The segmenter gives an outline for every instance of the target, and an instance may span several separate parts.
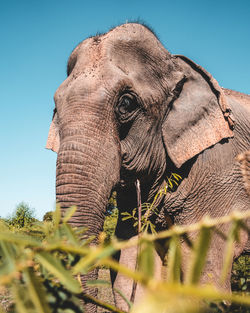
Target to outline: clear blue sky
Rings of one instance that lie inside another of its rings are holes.
[[[0,27],[1,31],[0,68],[0,125],[1,129],[0,136],[1,147],[0,160],[0,216],[5,217],[12,213],[18,203],[24,201],[34,208],[38,219],[43,217],[44,213],[54,208],[55,194],[55,176],[56,154],[44,148],[54,106],[53,95],[58,86],[66,77],[66,62],[73,48],[85,38],[98,32],[104,32],[115,25],[140,18],[153,28],[165,46],[173,53],[186,55],[207,69],[219,82],[221,86],[250,94],[250,0],[231,1],[217,0],[162,1],[154,0],[127,0],[123,1],[117,0],[70,0],[32,0],[2,0],[0,6]]]

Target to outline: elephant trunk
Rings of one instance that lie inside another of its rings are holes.
[[[95,128],[91,130],[86,123],[80,123],[85,125],[84,129],[78,128],[76,131],[76,126],[72,125],[67,125],[67,129],[62,131],[60,147],[57,160],[56,187],[56,197],[61,206],[63,214],[66,209],[73,205],[77,205],[77,211],[70,221],[72,226],[88,228],[88,234],[93,235],[97,235],[102,229],[105,209],[112,189],[119,180],[119,169],[120,165],[119,146],[115,140],[109,133],[101,134],[97,132]]]
[[[60,204],[63,215],[67,208],[68,208],[76,204],[77,208],[75,215],[71,218],[70,223],[73,227],[87,227],[89,235],[97,235],[102,227],[106,200],[110,191],[100,185],[99,176],[101,175],[97,173],[98,164],[94,164],[94,160],[90,163],[91,156],[88,157],[81,152],[73,150],[67,150],[70,145],[70,143],[66,145],[65,150],[59,153],[57,161],[57,165],[56,194],[57,200]]]
[[[105,207],[111,188],[106,188],[100,185],[99,177],[102,173],[97,173],[98,164],[91,164],[81,152],[77,152],[68,150],[67,152],[63,152],[58,155],[57,166],[56,193],[57,203],[59,201],[63,216],[65,212],[71,206],[76,205],[77,209],[73,217],[71,218],[70,223],[72,227],[87,227],[87,235],[98,235],[102,228],[103,224]]]
[[[74,205],[78,206],[76,211],[69,223],[74,227],[86,227],[87,231],[83,237],[94,235],[95,237],[94,243],[97,243],[99,233],[103,227],[105,209],[112,189],[119,180],[119,170],[120,166],[119,147],[118,143],[112,136],[112,132],[100,132],[90,128],[86,120],[82,129],[71,124],[67,124],[67,129],[63,129],[60,135],[61,142],[57,160],[56,187],[56,194],[57,200],[60,204],[63,215],[66,209]],[[82,282],[85,291],[96,297],[96,290],[87,289],[84,285],[87,280],[97,279],[97,271],[94,271],[81,277]],[[87,312],[95,312],[96,307],[88,303],[87,308]]]

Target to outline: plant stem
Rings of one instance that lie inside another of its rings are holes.
[[[142,214],[141,197],[140,182],[137,178],[136,184],[137,198],[138,215],[138,234],[139,236],[141,232],[141,228]]]
[[[138,238],[140,237],[141,233],[141,208],[142,210],[141,203],[141,195],[140,182],[137,178],[136,184],[137,198],[138,216]],[[137,281],[133,280],[132,293],[131,292],[130,302],[134,302],[136,290],[137,288]],[[137,252],[136,259],[135,270],[139,269],[138,268],[138,263],[139,249],[139,245],[137,245]]]

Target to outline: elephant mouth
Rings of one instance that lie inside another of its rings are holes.
[[[123,188],[130,187],[135,184],[135,183],[138,178],[139,180],[141,175],[140,175],[135,171],[127,170],[126,168],[122,167],[120,171],[120,176],[119,187],[123,189]]]
[[[134,185],[136,181],[136,179],[131,180],[131,179],[128,178],[124,179],[122,177],[117,185],[116,189],[125,189]]]
[[[135,170],[132,171],[122,167],[120,171],[120,179],[117,187],[121,189],[131,188],[129,187],[135,186],[136,181],[138,180],[142,183],[146,183],[145,184],[149,183],[148,178],[148,176],[146,172],[138,172]]]

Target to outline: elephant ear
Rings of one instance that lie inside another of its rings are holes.
[[[216,81],[207,71],[184,56],[174,56],[174,61],[177,65],[182,76],[181,81],[177,82],[172,93],[173,98],[168,107],[168,111],[165,116],[162,127],[163,140],[168,154],[176,166],[179,168],[188,160],[199,154],[204,150],[214,145],[222,140],[233,136],[233,121],[231,117],[231,112],[223,92]]]
[[[58,153],[59,148],[60,144],[59,134],[58,119],[56,111],[56,108],[54,111],[53,119],[50,126],[48,137],[46,145],[46,149],[49,149],[57,153]]]

